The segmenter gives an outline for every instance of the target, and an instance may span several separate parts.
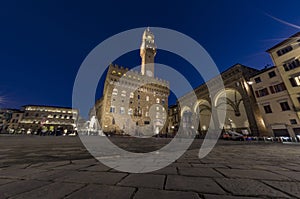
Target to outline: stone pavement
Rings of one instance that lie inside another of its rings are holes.
[[[196,140],[185,154],[179,159],[167,167],[151,173],[141,174],[133,174],[120,172],[105,166],[94,159],[87,151],[81,143],[79,137],[4,136],[0,136],[0,198],[88,198],[129,199],[176,198],[190,199],[209,198],[300,198],[300,145],[286,145],[279,143],[271,143],[220,141],[211,153],[203,159],[197,159],[198,151],[202,140]],[[154,138],[148,139],[112,138],[113,142],[130,151],[147,151],[159,148],[170,141],[169,139],[158,139]]]

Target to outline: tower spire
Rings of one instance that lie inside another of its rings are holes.
[[[141,67],[141,71],[142,75],[147,75],[145,76],[153,77],[154,75],[154,58],[156,54],[156,45],[154,41],[154,34],[151,32],[149,27],[147,27],[143,34],[142,39],[142,43],[140,49],[140,55],[142,59]]]

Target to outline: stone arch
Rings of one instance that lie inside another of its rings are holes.
[[[192,112],[191,108],[187,106],[184,106],[181,110],[181,115],[180,113],[181,117],[182,117],[185,112]]]
[[[217,93],[214,98],[213,104],[216,109],[218,113],[222,110],[226,109],[226,115],[223,127],[226,130],[230,130],[228,129],[239,131],[239,132],[244,129],[250,130],[249,129],[249,124],[243,98],[241,94],[237,89],[233,88],[225,88]]]
[[[211,120],[211,105],[209,101],[204,99],[200,99],[194,104],[193,109],[194,112],[198,118],[198,120],[199,122],[197,131],[198,129],[199,134],[204,135],[207,131],[208,127],[209,128]]]

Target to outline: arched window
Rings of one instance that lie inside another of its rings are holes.
[[[149,96],[146,96],[146,101],[149,101]]]
[[[160,103],[160,99],[158,98],[156,98],[156,103]]]

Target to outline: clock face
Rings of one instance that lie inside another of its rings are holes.
[[[147,76],[152,77],[153,75],[152,71],[148,70],[147,69],[146,74]]]

